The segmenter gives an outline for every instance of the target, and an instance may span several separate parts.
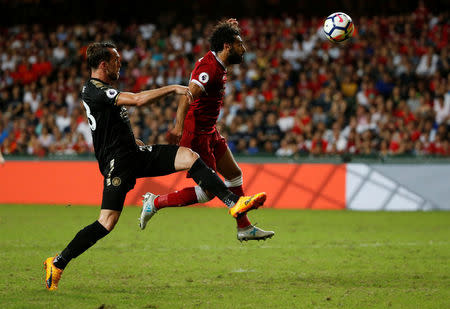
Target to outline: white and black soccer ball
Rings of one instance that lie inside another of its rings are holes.
[[[323,30],[327,39],[334,43],[339,43],[343,42],[347,40],[353,36],[354,29],[354,25],[352,21],[351,17],[344,13],[340,12],[336,12],[328,16],[324,22]]]

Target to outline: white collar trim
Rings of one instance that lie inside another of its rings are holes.
[[[226,72],[226,70],[227,70],[225,65],[224,64],[214,51],[211,51],[215,57],[218,62],[222,65]]]

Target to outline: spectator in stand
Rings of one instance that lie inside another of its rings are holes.
[[[444,102],[444,96],[440,95],[438,95],[434,101],[434,107],[433,107],[435,114],[435,120],[438,125],[442,124],[443,123],[449,123],[450,117],[450,103],[448,100]]]
[[[436,72],[438,64],[439,58],[434,52],[433,47],[428,47],[427,53],[421,56],[419,64],[417,67],[416,72],[418,76],[431,76]]]

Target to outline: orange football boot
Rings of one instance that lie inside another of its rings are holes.
[[[49,290],[57,290],[58,288],[58,283],[61,277],[63,270],[56,267],[53,263],[53,261],[55,257],[49,257],[44,261],[45,279],[46,288]]]
[[[263,205],[266,200],[267,197],[265,192],[261,192],[263,193],[258,193],[251,196],[244,196],[240,197],[240,198],[234,206],[229,209],[229,213],[235,218],[242,214],[243,214],[253,209],[257,209],[259,207]]]

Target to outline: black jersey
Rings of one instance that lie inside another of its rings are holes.
[[[105,175],[111,160],[125,157],[138,151],[133,132],[129,121],[127,108],[115,105],[120,92],[109,85],[96,78],[92,78],[84,84],[81,96],[91,130],[93,138],[95,154],[99,164],[100,171]]]

